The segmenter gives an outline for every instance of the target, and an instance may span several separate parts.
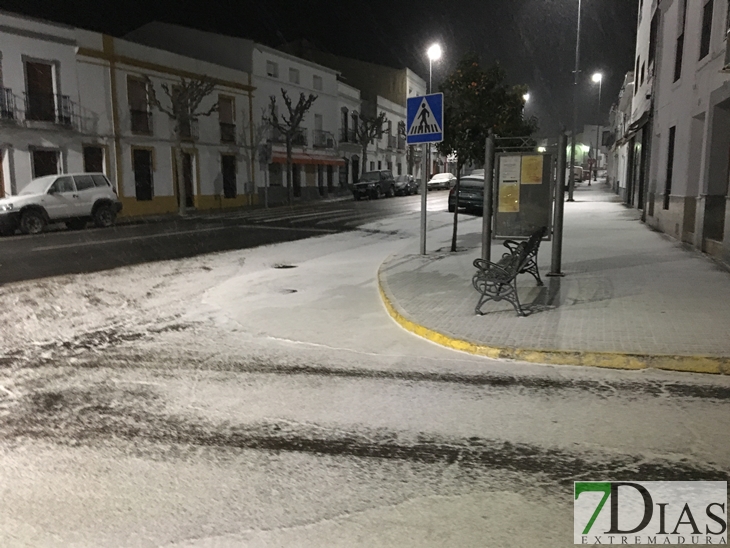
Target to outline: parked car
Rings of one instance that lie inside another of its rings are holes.
[[[383,196],[391,197],[395,195],[396,184],[391,171],[387,170],[365,172],[354,186],[353,193],[355,201],[367,197],[373,199],[377,199]]]
[[[458,207],[470,211],[477,213],[483,212],[484,194],[484,181],[483,177],[470,175],[461,178],[459,188]],[[448,198],[448,208],[449,212],[454,212],[456,205],[456,187],[451,189]]]
[[[428,190],[441,189],[449,189],[453,187],[455,183],[456,179],[455,175],[448,173],[440,173],[435,175],[428,181],[427,186]]]
[[[412,175],[400,175],[395,178],[395,186],[396,194],[405,195],[418,194],[419,189],[418,187],[418,183]]]
[[[82,229],[92,220],[97,227],[107,227],[114,224],[117,214],[123,207],[117,196],[116,191],[103,173],[81,173],[53,175],[36,178],[23,188],[18,195],[0,199],[0,234],[13,234],[18,229],[25,234],[36,234],[42,232],[48,224],[64,222],[69,229]]]

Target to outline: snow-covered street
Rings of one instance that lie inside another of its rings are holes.
[[[388,256],[417,245],[418,217],[415,213],[366,225],[355,231],[253,249],[0,286],[0,494],[2,505],[1,546],[572,546],[572,482],[576,480],[728,479],[730,468],[730,378],[652,371],[629,372],[496,361],[447,350],[403,331],[385,312],[376,284],[377,269]],[[431,211],[429,249],[445,247],[450,237],[450,214]],[[480,231],[481,219],[464,216],[459,223],[462,236]]]

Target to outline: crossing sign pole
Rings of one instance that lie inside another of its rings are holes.
[[[420,251],[422,255],[426,255],[427,209],[427,181],[429,161],[430,161],[427,144],[436,143],[443,141],[443,94],[440,93],[408,98],[407,103],[407,115],[406,132],[408,145],[422,144],[421,217]]]

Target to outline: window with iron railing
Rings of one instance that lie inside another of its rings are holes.
[[[178,127],[181,139],[186,140],[197,140],[199,136],[198,131],[198,120],[188,120],[186,121],[181,121],[178,123]]]
[[[308,143],[307,138],[307,128],[299,128],[292,137],[292,145],[297,146],[307,146]]]
[[[14,96],[11,89],[7,88],[0,88],[0,119],[7,120],[15,120],[15,103]]]
[[[236,132],[235,119],[235,105],[233,97],[219,96],[218,101],[218,112],[220,128],[220,138],[222,142],[232,143],[236,141],[235,130]]]
[[[331,132],[322,130],[314,130],[313,134],[314,140],[314,146],[321,148],[334,148],[334,136]]]
[[[141,134],[148,135],[152,134],[152,116],[150,110],[147,85],[146,81],[141,79],[129,76],[127,80],[127,86],[128,102],[130,111],[131,131],[136,134]]]
[[[220,122],[220,136],[221,142],[230,143],[236,143],[236,125],[231,123]]]
[[[52,94],[35,93],[26,92],[25,97],[25,120],[34,121],[51,122],[59,125],[68,127],[73,125],[75,110],[75,106],[68,96],[64,95]]]

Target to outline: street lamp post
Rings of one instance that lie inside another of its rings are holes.
[[[571,137],[571,145],[568,201],[573,202],[573,197],[575,182],[575,154],[578,112],[578,79],[580,67],[580,42],[581,20],[581,14],[582,0],[578,0],[578,11],[577,34],[575,54],[574,84],[573,103],[574,110],[573,115],[573,121]]]
[[[427,189],[428,173],[430,169],[430,143],[424,146],[422,144],[423,160],[422,172],[421,191],[421,212],[420,251],[422,255],[426,254],[427,211]],[[427,49],[427,54],[429,61],[429,76],[428,95],[432,90],[432,62],[441,58],[441,49],[438,44],[434,44]]]
[[[599,139],[600,117],[601,102],[602,80],[603,75],[599,72],[597,72],[593,75],[592,79],[594,83],[598,83],[599,88],[598,99],[598,111],[597,118],[596,137],[595,160],[596,163],[595,168],[595,173],[594,180],[597,181],[598,164],[599,152]],[[590,184],[590,177],[589,179],[589,186]]]

